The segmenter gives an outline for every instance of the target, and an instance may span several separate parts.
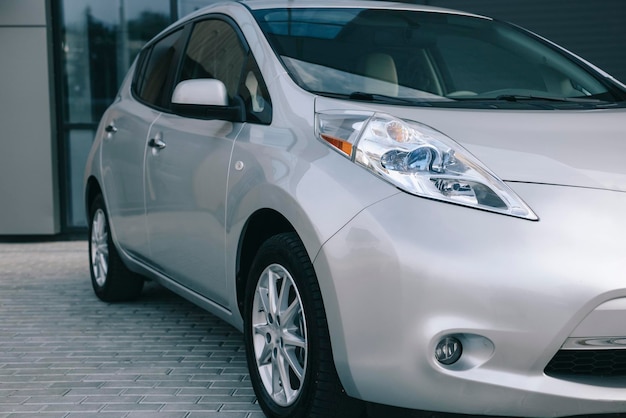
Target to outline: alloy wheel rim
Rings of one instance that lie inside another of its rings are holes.
[[[91,238],[90,243],[91,263],[92,273],[97,285],[101,287],[105,285],[108,269],[108,231],[106,217],[102,209],[98,209],[95,213],[92,222]]]
[[[254,295],[252,320],[253,346],[257,369],[266,393],[279,405],[285,407],[292,405],[298,398],[302,390],[305,379],[308,357],[308,348],[306,328],[306,319],[300,295],[293,279],[285,268],[276,263],[267,267],[260,276]]]

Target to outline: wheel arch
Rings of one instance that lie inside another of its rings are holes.
[[[266,208],[258,210],[250,216],[245,225],[238,244],[236,264],[236,293],[238,309],[242,316],[244,315],[244,308],[245,290],[249,272],[254,258],[260,247],[266,240],[275,235],[285,232],[297,232],[293,225],[280,213],[273,209]]]
[[[97,180],[94,176],[90,176],[86,182],[84,197],[85,201],[85,207],[86,211],[85,213],[89,214],[92,204],[97,195],[102,194],[102,188]]]

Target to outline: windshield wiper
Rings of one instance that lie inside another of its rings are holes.
[[[373,103],[405,105],[422,106],[434,106],[428,99],[424,98],[399,97],[373,93],[368,93],[359,91],[353,92],[349,94],[320,91],[311,90],[310,92],[321,96],[367,102]]]
[[[616,107],[605,101],[590,97],[561,97],[548,95],[522,94],[501,94],[494,97],[481,97],[480,95],[460,98],[453,98],[460,103],[480,103],[484,105],[490,104],[497,107],[505,106],[505,102],[511,104],[506,106],[507,108],[511,106],[527,106],[536,107],[544,109],[570,109],[574,108],[591,109],[610,107]],[[497,105],[496,102],[501,102],[503,105]]]
[[[512,102],[531,101],[535,100],[544,101],[556,102],[583,103],[599,103],[600,100],[589,98],[558,97],[551,96],[533,95],[507,94],[496,96],[495,100],[507,101]]]
[[[426,101],[421,99],[413,98],[407,98],[383,95],[381,94],[370,93],[357,91],[350,94],[348,98],[352,100],[362,101],[376,103],[395,104],[399,104],[404,105],[409,104],[413,105],[417,104],[425,106],[432,106]]]

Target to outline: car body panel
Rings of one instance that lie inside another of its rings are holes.
[[[298,103],[297,109],[306,109],[300,116],[289,113],[282,114],[278,108],[271,127],[246,124],[234,145],[229,176],[226,227],[228,277],[235,277],[240,240],[248,219],[260,209],[274,210],[282,215],[298,232],[311,259],[317,254],[321,247],[331,236],[364,208],[398,192],[396,188],[372,176],[362,176],[362,169],[346,160],[326,145],[314,138],[312,120],[314,97],[301,91],[289,80],[284,80],[285,97],[273,96],[273,100]],[[355,194],[354,190],[367,190],[368,193]],[[235,290],[231,283],[232,289],[231,298],[236,299]],[[271,90],[277,94],[281,90]],[[242,169],[237,169],[238,162]]]
[[[617,214],[626,210],[626,193],[543,185],[513,184],[516,188],[542,216],[541,222],[529,222],[478,211],[467,214],[464,208],[398,194],[362,212],[327,243],[314,263],[320,277],[333,277],[332,281],[319,280],[324,294],[334,296],[325,300],[329,316],[342,320],[329,322],[332,340],[339,342],[334,353],[342,381],[350,395],[410,408],[442,410],[441,395],[446,398],[444,411],[480,414],[531,416],[572,415],[605,412],[623,412],[626,405],[626,392],[622,387],[612,388],[604,385],[601,378],[585,384],[555,379],[544,374],[543,368],[567,339],[596,307],[607,301],[626,297],[624,243],[625,218]],[[457,369],[443,367],[434,360],[434,346],[441,337],[449,334],[482,335],[494,345],[485,356],[477,349],[473,361]],[[611,330],[626,336],[626,324],[621,322]],[[606,337],[601,328],[586,337]],[[458,281],[460,277],[473,284],[469,288]],[[398,383],[407,390],[392,390]]]
[[[174,115],[162,114],[151,127],[150,138],[160,138],[166,145],[164,149],[148,148],[146,152],[145,169],[145,197],[147,230],[150,243],[150,257],[156,269],[194,291],[202,294],[221,305],[228,306],[226,290],[224,230],[226,188],[232,147],[242,124],[216,120],[194,120]]]
[[[143,195],[144,182],[143,169],[143,163],[150,126],[160,113],[130,99],[130,95],[126,93],[106,115],[104,124],[114,126],[117,131],[113,133],[100,132],[101,137],[102,185],[114,234],[118,243],[127,251],[140,258],[149,258],[150,254],[148,239],[145,229],[145,209]]]
[[[378,1],[376,3],[360,0],[343,0],[339,1],[325,0],[315,1],[314,6],[318,8],[343,8],[347,7],[366,8],[393,10],[411,10],[437,12],[460,15],[479,17],[485,19],[491,19],[491,18],[467,12],[422,4],[409,4],[400,2]],[[310,8],[313,4],[301,2],[296,3],[290,0],[248,0],[241,3],[252,10],[280,8]]]
[[[383,112],[422,123],[442,132],[462,145],[505,181],[540,183],[626,191],[626,167],[621,156],[626,155],[626,128],[622,121],[626,119],[626,109],[551,111],[513,111],[509,110],[441,109],[436,108],[355,104],[327,98],[319,98],[316,102],[316,111],[323,112],[338,110],[358,109]],[[454,121],[449,120],[452,113]]]
[[[555,416],[626,411],[626,390],[623,382],[590,377],[581,381],[551,377],[543,371],[557,351],[585,341],[626,338],[626,298],[625,259],[626,203],[626,133],[624,109],[564,110],[459,109],[384,104],[325,97],[302,89],[290,76],[248,10],[287,6],[306,7],[311,4],[264,0],[257,2],[228,2],[195,12],[182,23],[212,15],[227,16],[236,22],[256,60],[271,96],[273,116],[270,124],[185,118],[163,109],[153,109],[137,100],[131,92],[131,75],[122,84],[119,97],[102,119],[86,169],[85,181],[100,183],[109,213],[114,241],[128,267],[157,281],[242,330],[243,324],[241,309],[241,253],[250,220],[265,210],[279,214],[299,236],[315,269],[326,312],[336,368],[347,394],[360,399],[402,407],[462,413],[526,416]],[[536,222],[411,195],[368,171],[316,136],[316,112],[379,112],[428,125],[461,144],[498,176],[538,214]],[[436,344],[449,334],[461,338],[465,351],[461,361],[449,367],[438,363],[434,356]],[[449,12],[425,6],[379,3],[375,7]],[[318,2],[323,7],[370,6],[370,2]],[[157,135],[167,145],[160,150],[148,144]],[[112,122],[118,130],[112,135],[103,130]]]

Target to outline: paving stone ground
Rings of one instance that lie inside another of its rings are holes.
[[[242,334],[228,324],[154,283],[148,283],[139,300],[131,303],[106,304],[97,299],[92,290],[88,272],[87,244],[84,240],[41,243],[0,243],[0,418],[264,418],[256,401],[247,372]],[[367,404],[367,418],[435,417],[430,413],[419,413]]]
[[[36,244],[0,244],[0,418],[24,418],[33,416],[51,418],[72,418],[96,416],[103,418],[141,418],[146,417],[179,418],[217,417],[226,418],[263,418],[248,380],[242,337],[238,331],[215,317],[154,284],[148,284],[139,301],[131,303],[109,304],[99,301],[92,292],[88,273],[86,241]]]

